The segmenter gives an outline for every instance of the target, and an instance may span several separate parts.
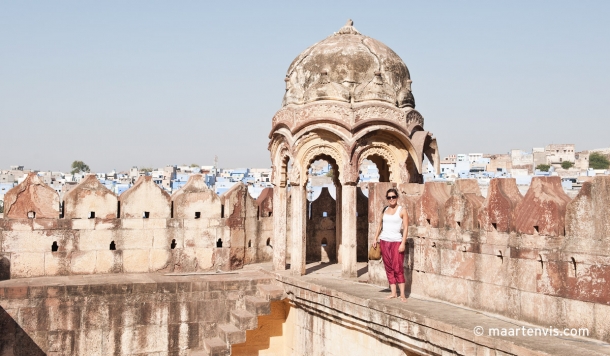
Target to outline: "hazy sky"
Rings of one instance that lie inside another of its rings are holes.
[[[578,150],[610,146],[609,100],[610,70],[610,2],[606,1],[410,1],[383,2],[379,1],[242,1],[0,1],[0,125],[1,139],[0,168],[18,164],[41,170],[68,170],[72,160],[83,160],[95,171],[124,170],[133,165],[161,167],[170,164],[212,164],[216,154],[221,167],[269,167],[268,136],[273,115],[280,107],[284,89],[284,75],[290,63],[302,50],[337,31],[350,17],[359,32],[384,42],[402,57],[411,72],[417,108],[425,118],[425,128],[436,134],[441,155],[472,152],[503,153],[513,148],[529,149],[551,143],[575,143]]]

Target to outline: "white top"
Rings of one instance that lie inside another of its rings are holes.
[[[393,215],[389,215],[384,212],[383,216],[382,225],[382,230],[380,236],[380,240],[391,242],[402,242],[402,236],[401,231],[403,222],[400,214],[401,206],[399,206]]]

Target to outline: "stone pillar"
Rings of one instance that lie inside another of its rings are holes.
[[[303,185],[291,186],[292,227],[292,239],[291,268],[292,274],[299,275],[304,275],[306,268],[306,253],[305,249],[306,229],[306,218],[307,210],[305,205],[306,197],[306,191]]]
[[[341,252],[342,246],[342,212],[341,185],[338,181],[335,182],[336,192],[336,212],[335,216],[336,234],[336,252],[337,262],[341,263],[342,259],[341,255],[342,251]]]
[[[342,267],[342,276],[345,278],[357,277],[357,270],[356,266],[357,258],[357,222],[356,211],[357,188],[354,183],[347,183],[342,186],[342,207],[341,211],[342,227],[342,259],[341,263]]]
[[[273,264],[274,270],[286,270],[286,253],[287,235],[286,231],[287,227],[287,213],[286,209],[287,205],[286,194],[286,185],[274,186],[273,193],[273,253]]]

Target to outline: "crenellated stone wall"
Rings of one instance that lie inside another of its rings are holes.
[[[441,183],[426,183],[420,193],[410,185],[398,185],[402,204],[406,206],[411,214],[409,224],[408,253],[404,259],[408,293],[422,295],[540,325],[552,325],[556,327],[588,328],[591,336],[606,341],[610,341],[610,258],[610,176],[600,176],[584,184],[577,197],[572,200],[562,191],[560,177],[535,177],[525,197],[519,193],[514,178],[498,178],[491,181],[487,198],[482,198],[475,180],[458,180],[451,186]],[[369,243],[371,243],[378,219],[385,203],[385,192],[393,183],[369,184]],[[369,277],[371,282],[380,285],[388,285],[382,261],[369,261]]]
[[[8,213],[0,221],[0,279],[47,276],[117,273],[166,272],[192,272],[216,269],[228,270],[242,267],[244,263],[270,261],[272,253],[269,241],[272,228],[271,205],[272,195],[267,193],[256,201],[248,195],[246,186],[238,184],[220,196],[208,189],[200,175],[192,175],[185,186],[171,196],[161,189],[148,177],[140,177],[136,184],[118,197],[98,182],[95,176],[88,176],[65,196],[62,206],[56,192],[44,184],[35,173],[31,173],[23,182],[6,194],[5,208]],[[263,215],[259,213],[259,206],[263,206]]]

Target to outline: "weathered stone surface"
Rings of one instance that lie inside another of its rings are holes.
[[[423,193],[416,203],[416,217],[417,225],[422,226],[429,226],[434,228],[438,228],[444,226],[445,218],[445,204],[449,197],[449,191],[450,187],[444,182],[425,182]]]
[[[496,178],[491,180],[488,190],[488,194],[478,215],[480,227],[486,231],[511,232],[515,229],[513,214],[516,207],[523,199],[516,185],[516,180],[513,178]]]
[[[59,197],[56,191],[44,183],[36,173],[32,172],[27,175],[24,181],[7,192],[4,196],[4,218],[9,219],[24,219],[28,218],[45,219],[57,219],[59,216]]]
[[[152,181],[152,176],[141,176],[131,188],[121,194],[119,198],[120,202],[120,218],[127,218],[138,219],[146,218],[165,219],[170,218],[171,211],[170,204],[170,195]]]
[[[228,344],[243,341],[243,332],[256,326],[256,313],[249,316],[255,323],[228,324],[230,311],[245,311],[245,299],[268,289],[259,289],[259,285],[271,282],[269,276],[258,273],[247,272],[242,276],[178,276],[146,275],[98,276],[94,278],[70,277],[39,279],[35,286],[28,286],[29,282],[25,280],[0,282],[0,350],[3,355],[181,355],[195,355],[203,346],[202,339],[206,337],[228,336]],[[267,296],[261,309],[270,308]]]
[[[221,203],[220,199],[216,193],[208,188],[202,175],[198,174],[190,176],[187,184],[172,195],[172,199],[174,212],[174,218],[181,219],[206,219],[211,218],[216,219],[221,217]]]
[[[259,217],[271,217],[273,212],[273,194],[274,188],[264,188],[256,200],[256,204],[258,208]]]
[[[514,213],[515,231],[526,234],[535,234],[551,236],[564,236],[566,206],[571,200],[563,190],[560,177],[556,176],[554,177],[534,177],[527,193],[524,198],[516,207]]]
[[[80,183],[66,194],[64,198],[64,218],[69,219],[87,219],[92,217],[104,219],[111,219],[117,217],[117,196],[101,184],[95,175],[87,175]],[[94,215],[90,215],[93,211]]]
[[[401,107],[407,106],[414,107],[414,100],[411,92],[409,72],[403,61],[390,49],[380,42],[360,34],[352,25],[350,20],[340,31],[307,49],[295,59],[289,68],[286,77],[286,84],[287,88],[283,105],[298,104],[320,100],[334,100],[348,102],[353,95],[355,102],[371,100],[382,100]]]
[[[222,238],[218,237],[222,242],[222,247],[230,247],[230,255],[229,257],[231,268],[241,268],[245,257],[246,239],[245,227],[246,221],[246,211],[247,207],[254,208],[254,213],[256,210],[255,203],[248,193],[247,188],[243,183],[238,183],[221,195],[221,201],[224,207],[225,221],[225,225],[229,228],[228,232],[230,236]]]
[[[451,189],[451,195],[445,204],[445,223],[448,228],[454,228],[460,231],[471,231],[478,228],[478,214],[479,210],[483,204],[484,200],[482,196],[476,179],[457,179]]]
[[[591,251],[603,252],[610,255],[607,245],[602,251],[599,250],[601,244],[594,242],[597,241],[605,245],[610,237],[610,176],[597,176],[590,182],[585,182],[576,198],[567,205],[566,212],[566,240],[577,245],[580,251],[584,252],[589,245]],[[581,244],[573,240],[581,240]]]

